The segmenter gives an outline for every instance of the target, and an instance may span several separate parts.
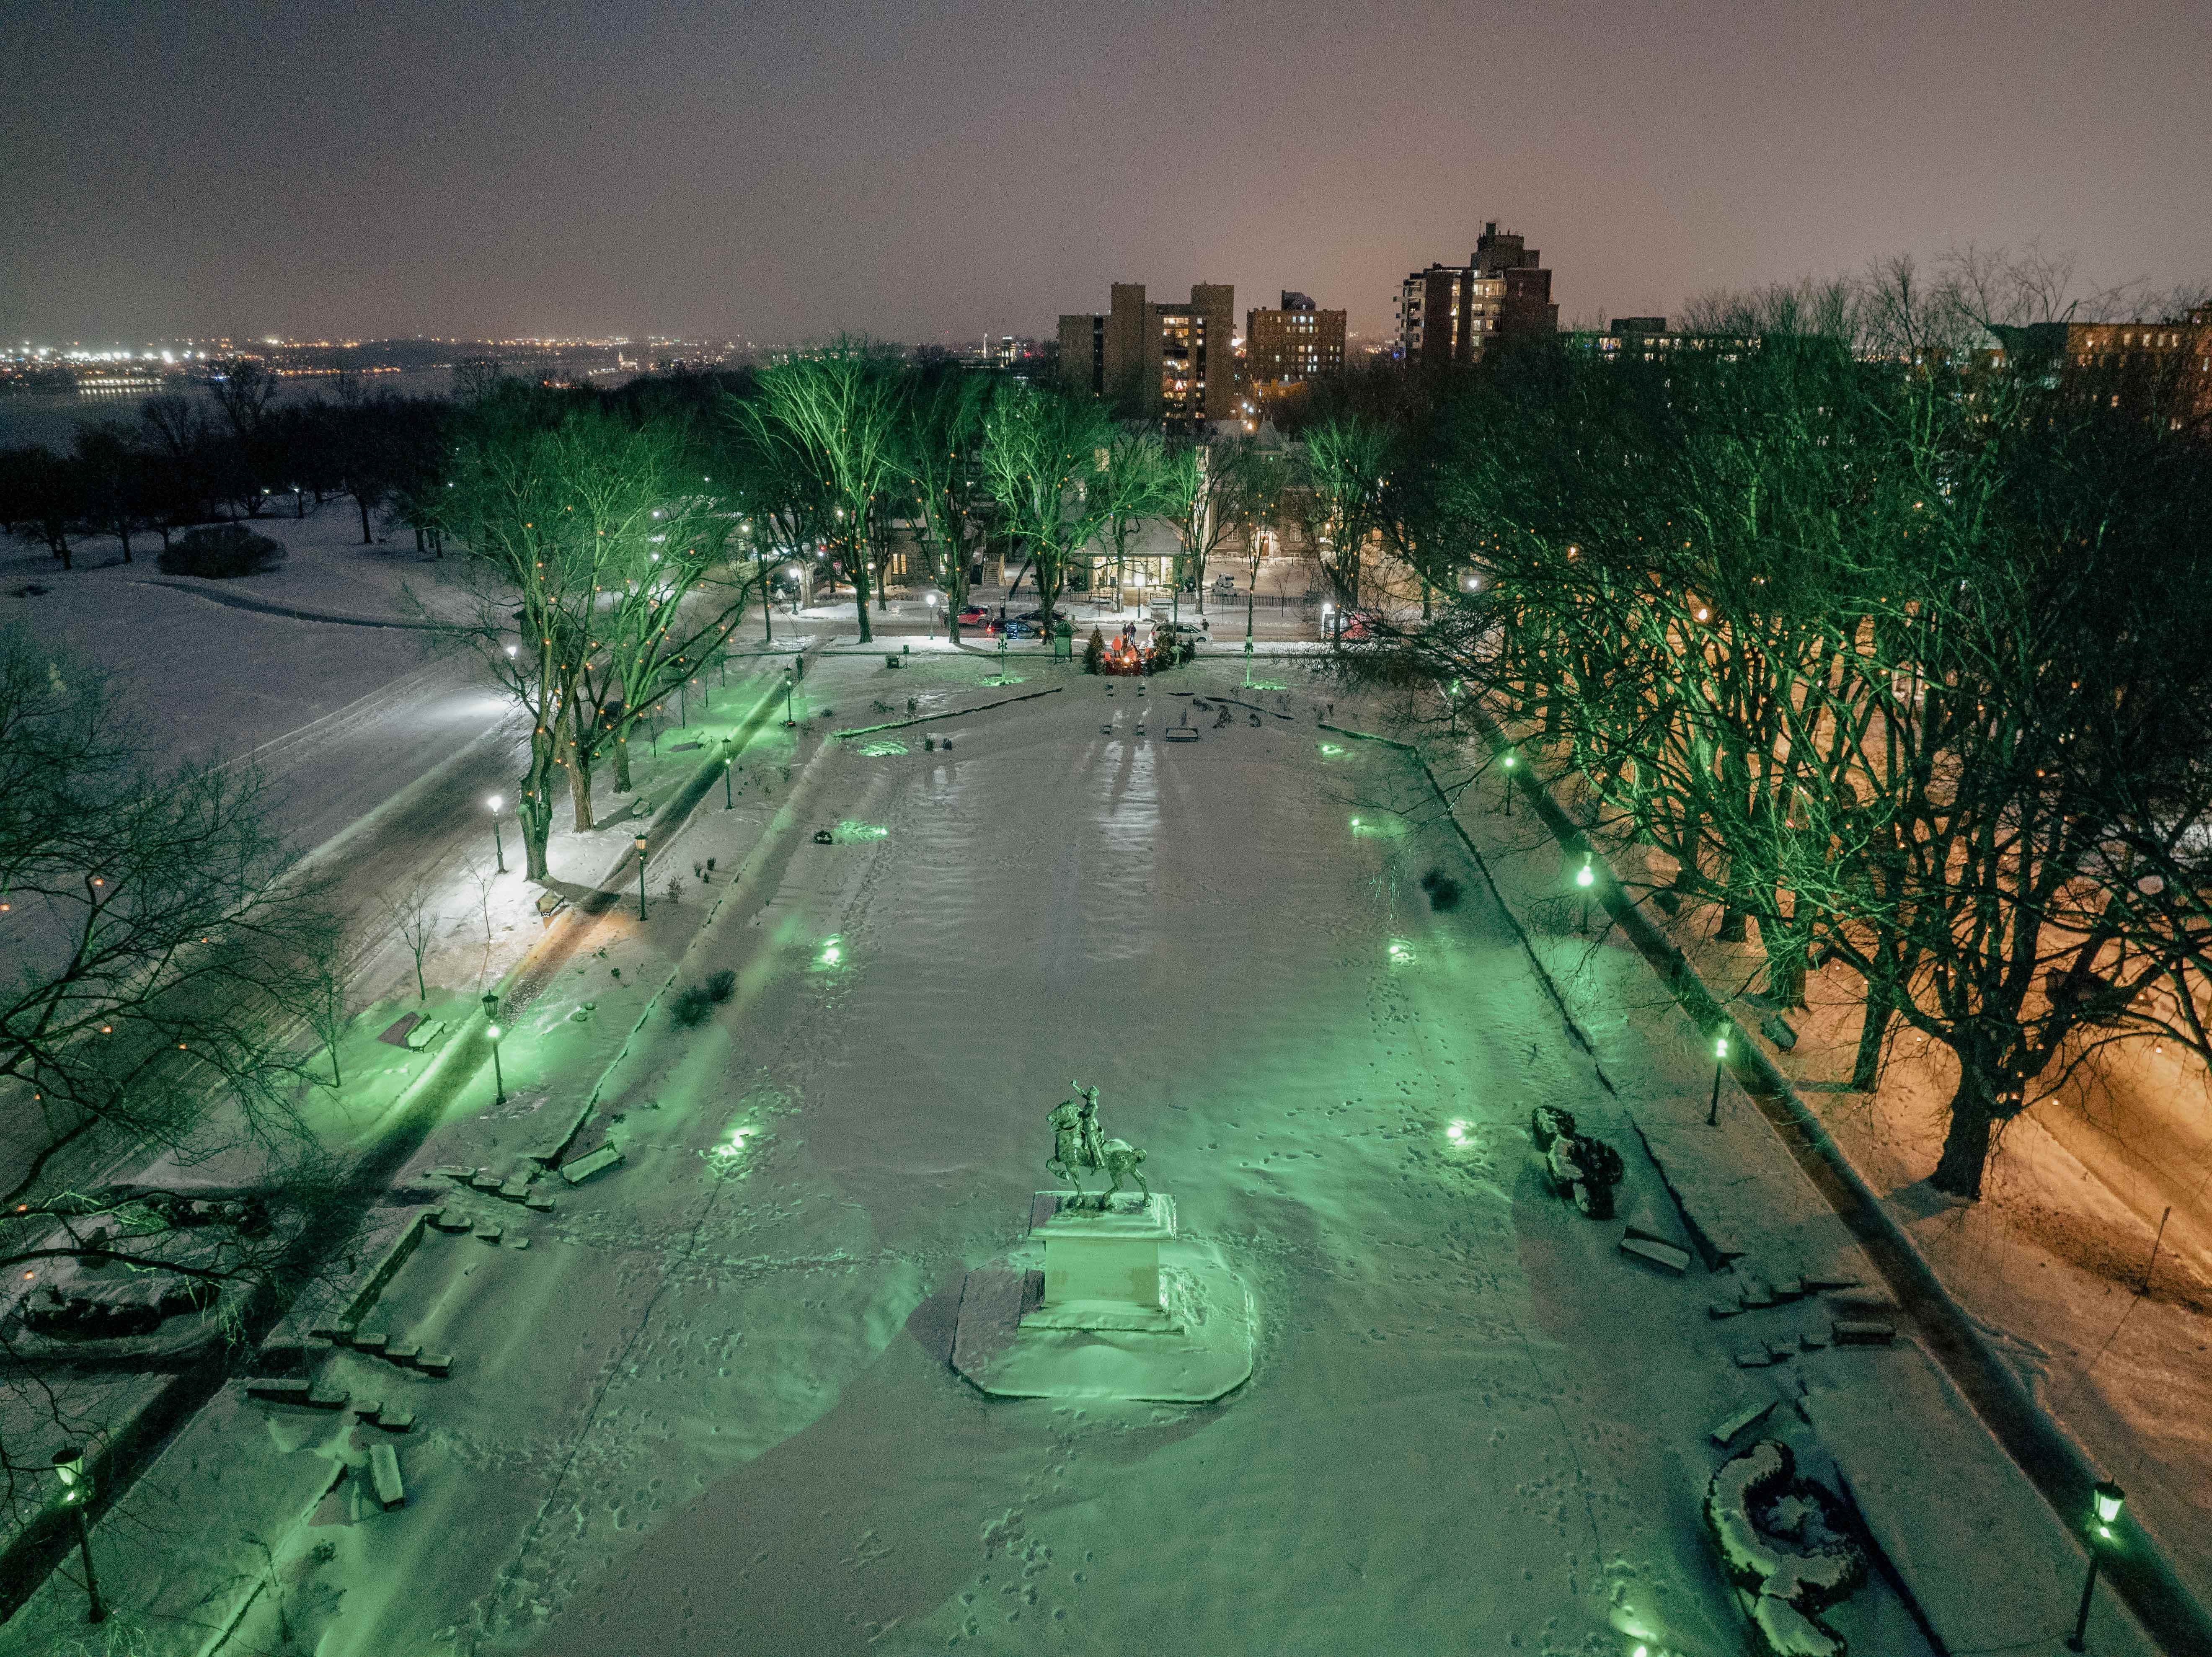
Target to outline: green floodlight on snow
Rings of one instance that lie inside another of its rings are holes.
[[[833,936],[825,940],[817,956],[817,966],[825,969],[833,969],[842,966],[843,956],[841,937]]]
[[[1717,1104],[1723,1070],[1729,1050],[1728,1035],[1723,1032],[1716,1036],[1714,1045],[1716,1065],[1711,1097],[1709,1106],[1708,1126],[1717,1126]]]
[[[1395,938],[1389,941],[1387,952],[1389,963],[1394,966],[1411,965],[1415,956],[1410,944],[1404,940]]]

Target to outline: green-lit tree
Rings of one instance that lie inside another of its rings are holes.
[[[860,638],[865,644],[873,638],[868,608],[871,572],[878,549],[876,533],[880,507],[896,481],[902,400],[896,362],[889,355],[864,343],[841,339],[823,351],[792,356],[760,370],[752,395],[735,403],[733,416],[755,428],[754,444],[762,452],[781,452],[813,480],[830,507],[818,531],[854,583]]]
[[[1124,582],[1128,546],[1143,522],[1176,510],[1180,504],[1168,452],[1158,432],[1144,427],[1126,426],[1116,431],[1106,451],[1104,469],[1090,486],[1100,495],[1105,515],[1101,531],[1103,543],[1111,549],[1117,600]]]
[[[896,451],[898,470],[912,495],[916,519],[925,530],[947,603],[949,637],[959,639],[958,612],[966,606],[972,564],[981,555],[989,531],[991,505],[981,456],[987,414],[997,385],[991,378],[971,371],[954,368],[925,373],[910,388]]]
[[[1073,560],[1108,521],[1111,493],[1100,486],[1115,432],[1113,422],[1095,399],[1061,390],[1017,384],[1004,386],[986,413],[982,462],[985,482],[1006,531],[1018,542],[1035,574],[1047,634],[1053,625],[1055,604]]]
[[[1303,470],[1308,537],[1340,604],[1355,607],[1361,602],[1361,569],[1370,542],[1377,536],[1385,518],[1383,491],[1389,468],[1389,434],[1379,422],[1355,412],[1345,411],[1320,419],[1306,434]]]
[[[558,775],[576,756],[575,712],[602,598],[618,586],[630,543],[650,532],[640,525],[653,509],[637,488],[641,462],[638,436],[613,416],[540,398],[520,389],[481,403],[463,423],[439,518],[466,556],[450,562],[446,579],[458,596],[459,616],[441,622],[445,635],[475,650],[493,681],[531,720],[527,762],[517,791],[517,817],[525,847],[526,878],[543,883],[550,876],[545,855]],[[571,768],[570,784],[588,822],[588,772]]]
[[[1166,450],[1163,470],[1164,515],[1170,520],[1178,539],[1176,583],[1194,582],[1201,614],[1207,599],[1206,573],[1210,561],[1234,532],[1237,504],[1242,495],[1246,463],[1253,452],[1251,444],[1239,437],[1207,443],[1180,442]]]
[[[1814,950],[1856,969],[1869,989],[1859,1076],[1869,1081],[1889,1020],[1910,1023],[1955,1056],[1960,1071],[1936,1184],[1972,1197],[2001,1126],[2114,1041],[2150,1035],[2207,1051],[2198,1018],[2209,938],[2201,893],[2212,874],[2187,828],[2212,812],[2207,689],[2196,567],[2207,537],[2204,453],[2181,432],[2033,378],[1861,363],[1834,341],[1769,334],[1758,352],[1697,364],[1534,363],[1456,398],[1433,489],[1452,525],[1434,544],[1477,547],[1486,583],[1455,595],[1433,625],[1364,646],[1381,671],[1459,677],[1581,776],[1607,829],[1657,846],[1677,866],[1666,897],[1717,904],[1726,932],[1756,920],[1775,998],[1796,999]]]

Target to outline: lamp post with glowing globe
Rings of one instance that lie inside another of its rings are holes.
[[[2064,1642],[2069,1652],[2085,1652],[2087,1628],[2102,1558],[2101,1545],[2110,1544],[2113,1539],[2112,1526],[2118,1520],[2124,1504],[2124,1493],[2119,1485],[2108,1480],[2098,1483],[2093,1490],[2093,1519],[2089,1538],[2089,1565],[2075,1628]]]
[[[58,1451],[52,1462],[60,1486],[58,1503],[73,1514],[88,1599],[88,1621],[95,1624],[105,1620],[106,1614],[98,1587],[89,1544],[88,1506],[94,1491],[82,1448],[72,1445]]]

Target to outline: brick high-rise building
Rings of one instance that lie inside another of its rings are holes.
[[[1141,413],[1188,430],[1206,421],[1230,419],[1235,413],[1234,290],[1231,284],[1194,284],[1188,304],[1150,304],[1143,284],[1114,283],[1107,313],[1066,314],[1059,319],[1060,367],[1063,380],[1101,396],[1128,400]]]
[[[1246,391],[1259,411],[1266,410],[1314,378],[1343,366],[1347,317],[1344,310],[1322,310],[1304,294],[1284,291],[1279,308],[1248,310],[1245,336],[1243,378]]]
[[[1486,223],[1469,263],[1462,266],[1432,265],[1406,277],[1396,305],[1401,355],[1407,362],[1475,361],[1491,343],[1500,339],[1549,335],[1557,331],[1558,307],[1551,299],[1551,272],[1541,265],[1540,252],[1527,248],[1522,234],[1499,232],[1495,221]]]

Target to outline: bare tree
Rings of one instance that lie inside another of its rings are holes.
[[[874,638],[867,609],[873,541],[879,507],[895,477],[900,400],[894,359],[865,342],[842,338],[821,351],[794,355],[760,371],[756,396],[736,405],[736,417],[753,427],[756,440],[771,451],[781,448],[816,480],[830,508],[819,529],[854,584],[860,638],[864,644]]]
[[[1009,385],[994,401],[987,416],[983,464],[986,483],[1010,532],[1019,540],[1036,574],[1046,631],[1052,628],[1054,606],[1073,556],[1108,521],[1111,493],[1101,486],[1114,428],[1103,409],[1089,396],[1024,385]]]
[[[427,986],[424,975],[425,961],[444,918],[432,910],[436,889],[428,879],[418,879],[398,899],[387,899],[383,906],[386,919],[410,955],[418,986],[418,1000],[427,1001]]]
[[[1200,614],[1206,609],[1206,567],[1235,529],[1235,506],[1242,486],[1243,467],[1252,446],[1243,439],[1233,438],[1206,444],[1194,442],[1179,444],[1167,451],[1164,468],[1164,512],[1175,528],[1180,548],[1176,580],[1195,582]]]
[[[0,1094],[44,1124],[46,1144],[14,1178],[16,1192],[31,1188],[54,1153],[97,1126],[126,1138],[169,1143],[204,1116],[207,1099],[216,1096],[246,1138],[273,1144],[303,1133],[292,1100],[303,1063],[283,1045],[287,1033],[313,1013],[332,959],[336,932],[314,889],[286,875],[286,849],[268,826],[265,790],[252,771],[191,766],[156,774],[96,671],[46,651],[20,629],[0,634],[0,894],[17,959],[14,982],[0,992]]]
[[[994,382],[981,373],[956,370],[921,379],[910,391],[897,451],[897,467],[913,494],[919,518],[927,532],[947,601],[948,636],[959,638],[958,612],[966,606],[970,567],[980,557],[988,532],[990,504],[980,456]]]

